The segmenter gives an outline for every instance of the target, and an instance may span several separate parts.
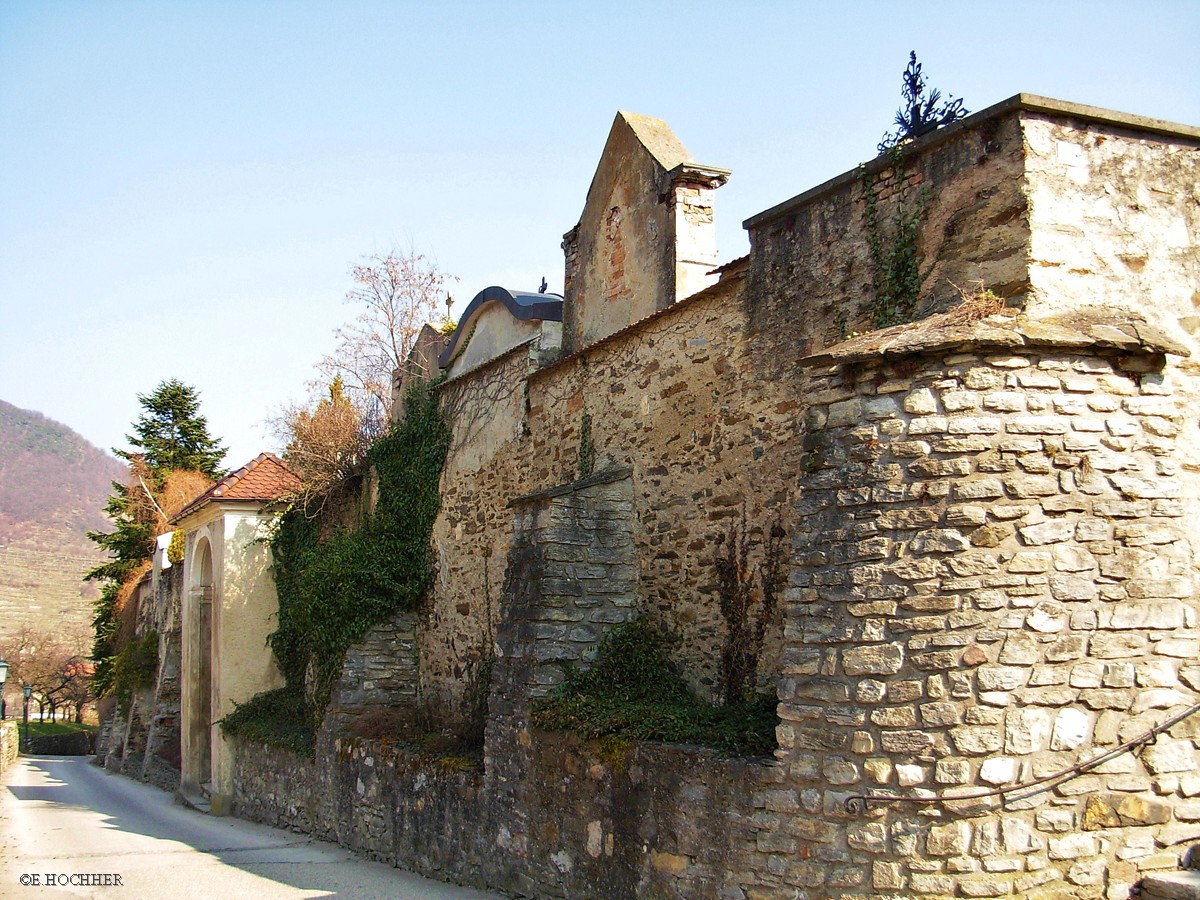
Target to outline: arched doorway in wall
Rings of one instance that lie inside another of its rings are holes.
[[[213,600],[214,586],[213,563],[211,547],[205,536],[196,541],[196,579],[191,589],[196,612],[196,631],[193,637],[197,672],[195,699],[188,725],[191,745],[198,753],[196,774],[199,785],[206,791],[212,780],[212,749],[211,745],[212,697]]]

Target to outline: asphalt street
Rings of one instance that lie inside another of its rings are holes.
[[[156,900],[160,898],[252,898],[256,900],[309,897],[370,898],[412,898],[416,900],[480,900],[498,895],[437,882],[375,862],[359,859],[340,847],[293,833],[228,817],[212,817],[174,804],[171,794],[96,767],[85,757],[23,757],[0,777],[0,898],[84,897],[111,900]]]

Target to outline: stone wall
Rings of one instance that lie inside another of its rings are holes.
[[[1145,872],[1177,866],[1185,842],[1200,839],[1200,782],[1194,774],[1200,719],[1185,719],[1138,753],[1124,753],[1078,776],[1069,771],[1200,702],[1195,555],[1182,515],[1177,441],[1187,426],[1159,351],[1131,340],[1132,324],[1105,350],[1079,331],[1003,326],[1008,339],[989,352],[983,322],[968,345],[886,358],[847,347],[841,365],[815,373],[810,395],[808,451],[794,534],[797,568],[790,591],[778,751],[789,778],[765,799],[784,883],[806,890],[822,884],[847,896],[1125,897]],[[1045,777],[1053,780],[1000,799],[953,800]],[[862,792],[879,795],[865,813],[845,801]],[[1090,333],[1114,333],[1120,323],[1111,319]],[[885,798],[937,798],[927,805]]]
[[[1168,128],[1169,136],[1148,139],[1147,129],[1167,124],[1130,116],[1094,115],[1100,111],[1079,108],[1074,116],[1030,111],[1023,116],[1031,243],[1030,275],[1033,311],[1040,315],[1086,307],[1123,307],[1131,296],[1155,298],[1141,310],[1153,323],[1194,339],[1200,332],[1197,286],[1200,281],[1200,255],[1196,251],[1200,215],[1200,129]]]
[[[1144,874],[1173,866],[1200,834],[1199,718],[1187,716],[1200,699],[1195,517],[1200,511],[1200,444],[1195,435],[1200,367],[1182,358],[1193,345],[1196,266],[1195,147],[1200,134],[1019,97],[912,143],[902,173],[884,157],[750,219],[751,257],[724,266],[720,283],[680,302],[642,291],[639,321],[615,310],[603,337],[551,362],[536,346],[518,348],[437,388],[453,434],[433,536],[437,580],[418,630],[421,693],[453,716],[469,690],[473,666],[499,645],[481,770],[429,760],[380,742],[322,735],[314,764],[239,745],[236,804],[245,815],[308,830],[427,873],[543,896],[902,897],[1128,897]],[[593,537],[555,538],[578,527],[590,472],[628,472],[628,542],[636,608],[679,636],[677,660],[690,684],[711,697],[719,692],[722,572],[732,549],[741,589],[759,598],[787,579],[786,610],[768,625],[759,684],[778,686],[780,720],[775,761],[721,760],[690,748],[588,744],[528,727],[528,698],[554,682],[537,663],[587,657],[601,633],[584,589]],[[870,183],[886,238],[898,196],[927,194],[917,248],[931,267],[919,311],[949,310],[919,323],[868,333],[873,277],[865,210]],[[956,289],[978,281],[1007,300],[1011,315],[984,318]],[[574,231],[567,241],[569,300],[585,285],[583,257],[598,251]],[[1080,313],[1089,296],[1112,301],[1099,315]],[[769,552],[776,534],[791,543],[783,561]],[[616,241],[601,263],[623,267]],[[1163,727],[1165,733],[1125,750],[1121,746]]]
[[[155,785],[165,790],[177,789],[180,777],[180,750],[181,648],[180,612],[183,578],[182,567],[176,566],[159,570],[138,589],[137,637],[154,630],[158,635],[158,664],[152,686],[134,692],[126,705],[112,703],[110,712],[101,723],[96,742],[97,762],[106,768]]]
[[[626,469],[604,471],[565,486],[513,501],[516,513],[504,594],[505,603],[495,644],[504,665],[513,668],[496,679],[506,692],[520,691],[525,698],[542,697],[563,680],[564,665],[587,665],[594,656],[602,636],[613,627],[631,620],[636,612],[632,527],[633,521],[632,484]]]
[[[638,897],[744,897],[737,886],[761,857],[750,820],[748,802],[773,767],[760,762],[718,759],[711,751],[661,745],[601,745],[554,734],[519,731],[511,744],[520,752],[489,755],[483,770],[463,767],[462,761],[433,759],[395,745],[354,738],[329,739],[318,748],[315,762],[274,748],[238,741],[234,811],[239,816],[335,841],[363,855],[449,881],[484,886],[524,896],[585,898]]]
[[[873,265],[866,217],[865,180],[870,181],[876,194],[881,237],[885,247],[892,238],[895,207],[900,188],[891,156],[885,155],[745,221],[751,243],[748,292],[749,336],[754,342],[760,372],[771,377],[786,377],[798,358],[844,339],[847,335],[876,328],[871,319]],[[1020,110],[1009,103],[940,130],[914,143],[903,168],[911,199],[926,191],[917,248],[930,272],[921,295],[920,312],[948,309],[962,300],[954,285],[968,286],[979,282],[1018,305],[1029,292],[1029,216]]]
[[[678,660],[688,681],[705,696],[718,693],[717,664],[727,629],[719,611],[718,557],[735,537],[748,542],[747,575],[761,588],[766,542],[772,527],[790,528],[792,486],[802,451],[796,436],[803,414],[798,394],[788,382],[747,377],[757,363],[747,345],[740,275],[736,270],[717,285],[596,346],[530,374],[528,353],[513,353],[442,387],[443,408],[455,433],[442,478],[442,504],[433,532],[438,574],[419,638],[423,694],[446,697],[445,705],[454,709],[465,688],[460,662],[482,653],[495,633],[515,515],[509,501],[578,479],[581,441],[586,420],[595,472],[616,467],[631,470],[633,558],[640,609],[679,638]],[[782,635],[781,622],[772,622],[760,672],[764,686],[774,681]]]
[[[416,648],[417,614],[401,610],[390,619],[370,629],[362,641],[347,650],[340,676],[331,697],[329,714],[339,722],[339,727],[348,727],[365,715],[398,715],[409,717],[417,707],[419,699],[418,666]]]
[[[19,754],[19,727],[16,720],[2,720],[0,724],[0,774],[15,762]]]

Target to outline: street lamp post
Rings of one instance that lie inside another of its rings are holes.
[[[6,716],[6,709],[3,695],[4,689],[8,674],[9,664],[0,657],[0,722],[2,722]]]
[[[29,737],[29,703],[32,692],[32,687],[25,683],[22,688],[24,700],[24,719],[25,741],[25,751],[27,754],[30,750]]]

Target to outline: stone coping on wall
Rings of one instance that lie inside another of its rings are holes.
[[[628,477],[632,474],[632,468],[625,466],[607,468],[588,476],[563,485],[556,486],[512,499],[508,502],[507,507],[512,508],[519,505],[524,505],[566,495],[592,486],[616,482]]]
[[[986,121],[1021,111],[1044,114],[1058,119],[1073,119],[1103,124],[1132,131],[1200,142],[1200,127],[1162,120],[1025,93],[1020,93],[955,122],[938,129],[904,146],[910,152],[923,152],[962,131],[978,127]],[[822,196],[860,179],[864,172],[874,174],[892,166],[892,159],[885,153],[852,170],[843,173],[792,198],[744,220],[743,227],[751,231],[794,212]]]
[[[938,314],[916,322],[893,326],[853,337],[797,361],[803,367],[839,366],[883,358],[895,358],[921,353],[989,348],[1017,351],[1027,348],[1048,347],[1063,349],[1107,349],[1154,354],[1191,355],[1187,348],[1131,311],[1106,308],[1092,308],[1045,318],[1030,319],[1015,311],[992,315],[976,320],[971,319],[968,305],[946,313]]]

